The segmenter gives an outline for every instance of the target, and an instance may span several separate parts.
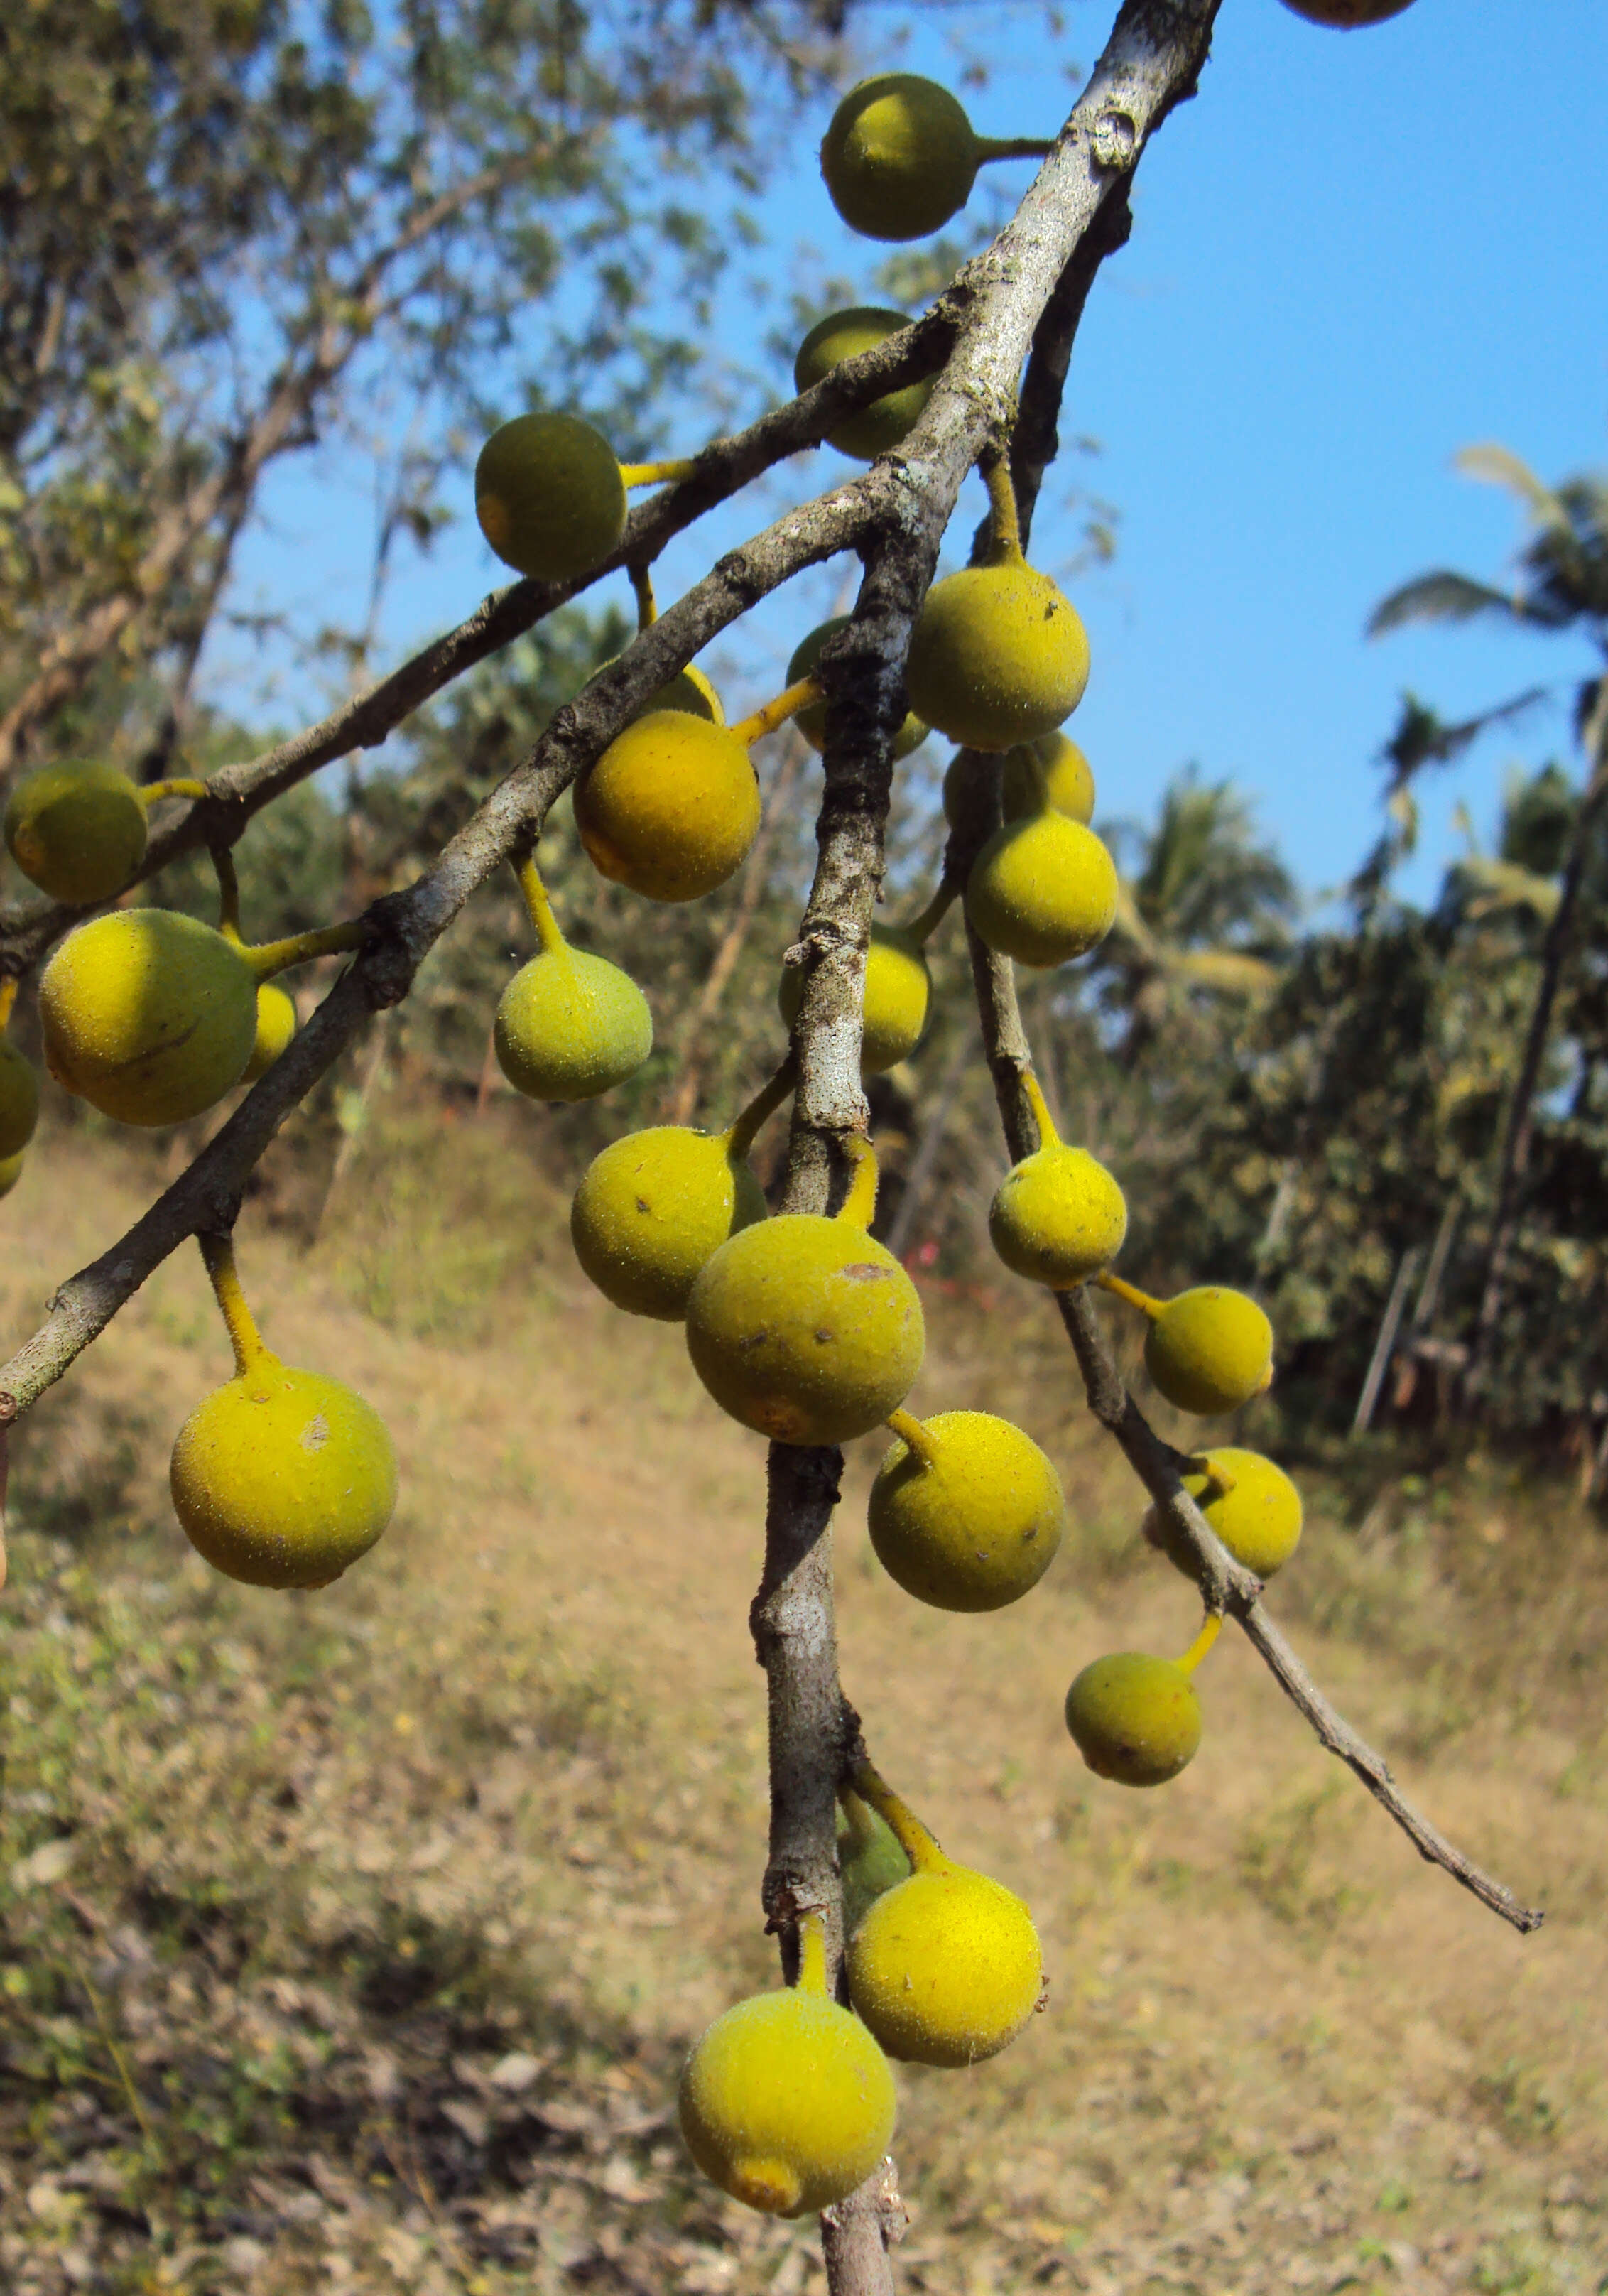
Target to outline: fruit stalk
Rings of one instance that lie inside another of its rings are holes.
[[[816,678],[808,676],[788,686],[778,697],[730,728],[735,737],[749,748],[804,709],[824,700],[824,688]]]
[[[518,880],[529,917],[543,954],[553,955],[562,953],[568,945],[557,922],[532,852],[517,865]]]
[[[202,1234],[198,1238],[201,1252],[232,1346],[238,1376],[243,1377],[266,1351],[240,1283],[231,1234]]]
[[[852,1779],[854,1792],[888,1824],[915,1872],[941,1872],[951,1865],[933,1836],[868,1760],[857,1764]]]
[[[683,481],[692,475],[696,466],[693,458],[681,458],[636,464],[620,464],[620,477],[627,490],[649,486]]]
[[[311,931],[258,946],[242,947],[242,953],[259,982],[283,970],[330,955],[349,953],[362,948],[366,932],[361,919]]]
[[[763,1125],[773,1112],[783,1104],[794,1089],[795,1070],[791,1055],[756,1096],[740,1113],[726,1133],[729,1153],[734,1160],[745,1158]]]
[[[903,1440],[909,1450],[925,1464],[931,1464],[938,1456],[938,1447],[930,1431],[913,1414],[901,1408],[890,1413],[885,1423],[891,1431]]]
[[[997,445],[988,447],[978,463],[989,498],[989,562],[997,564],[1023,559],[1016,498],[1006,453]]]
[[[976,137],[974,146],[980,165],[992,161],[1017,159],[1045,159],[1055,149],[1054,139]]]
[[[18,977],[14,974],[0,974],[0,1032],[4,1032],[15,1005],[20,985]]]
[[[950,909],[960,890],[959,882],[946,875],[927,904],[909,923],[901,929],[907,937],[919,947],[925,945]]]
[[[843,1144],[844,1152],[853,1163],[851,1182],[837,1216],[845,1222],[869,1230],[875,1212],[879,1175],[878,1160],[869,1141],[859,1136],[851,1136]]]
[[[1164,1303],[1120,1278],[1105,1270],[1092,1279],[1100,1288],[1134,1306],[1153,1321],[1161,1314]]]
[[[1198,1633],[1187,1649],[1175,1663],[1185,1673],[1193,1673],[1217,1640],[1223,1623],[1223,1613],[1209,1611]]]
[[[186,778],[173,778],[135,787],[136,794],[147,811],[164,800],[170,799],[205,800],[210,793],[206,783],[197,779]]]

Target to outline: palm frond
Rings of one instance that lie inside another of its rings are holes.
[[[1533,523],[1538,526],[1552,526],[1571,532],[1571,522],[1561,496],[1546,485],[1522,458],[1499,443],[1488,442],[1464,447],[1453,456],[1454,465],[1464,475],[1482,483],[1502,486],[1523,504]]]
[[[1223,994],[1253,997],[1267,996],[1278,986],[1279,972],[1268,961],[1240,951],[1219,948],[1190,951],[1165,950],[1162,960],[1169,973],[1194,986]]]
[[[1366,635],[1374,638],[1415,620],[1464,622],[1489,614],[1522,622],[1530,619],[1522,596],[1504,593],[1451,570],[1439,570],[1415,578],[1388,595],[1373,611],[1365,626]]]

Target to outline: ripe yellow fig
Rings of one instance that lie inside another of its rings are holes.
[[[957,742],[983,751],[1004,751],[1055,731],[1083,699],[1090,667],[1087,636],[1077,611],[1054,582],[1028,564],[1021,550],[1012,482],[1003,457],[994,456],[983,469],[990,496],[990,544],[985,562],[939,581],[928,594],[912,636],[906,676],[910,706],[923,718]]]
[[[884,1820],[849,1788],[841,1789],[837,1845],[841,1886],[845,1936],[851,1936],[874,1899],[911,1875],[910,1859]]]
[[[19,1152],[14,1155],[0,1160],[0,1200],[12,1193],[21,1177],[25,1159],[24,1152]]]
[[[1002,779],[1002,805],[1007,821],[1036,812],[1041,797],[1055,810],[1087,826],[1092,820],[1096,799],[1093,773],[1081,749],[1059,731],[1025,747],[1016,747],[1005,755]]]
[[[698,898],[724,882],[744,859],[758,830],[762,811],[758,783],[741,728],[726,728],[673,709],[651,712],[629,724],[576,783],[574,814],[582,843],[600,873],[650,898],[673,904]]]
[[[794,365],[795,389],[801,394],[826,377],[837,365],[877,346],[913,324],[906,314],[877,308],[857,308],[829,315],[810,330],[799,348]],[[886,394],[846,419],[826,435],[826,442],[851,458],[870,463],[898,445],[917,421],[931,394],[933,382],[929,378]]]
[[[979,166],[989,160],[1016,157],[1043,158],[1053,146],[1040,140],[979,138],[958,101],[937,82],[907,73],[890,73],[863,81],[841,99],[829,125],[821,150],[821,172],[833,205],[845,222],[860,234],[889,242],[919,238],[939,229],[969,199]]]
[[[256,1033],[252,1051],[241,1081],[248,1085],[255,1082],[283,1054],[297,1032],[297,1008],[289,995],[272,982],[266,982],[258,988]]]
[[[630,1135],[604,1149],[588,1168],[572,1202],[570,1229],[576,1254],[586,1274],[613,1304],[630,1312],[664,1320],[683,1319],[693,1284],[708,1260],[733,1234],[767,1217],[765,1197],[745,1159],[759,1128],[792,1087],[791,1069],[783,1069],[725,1133],[712,1136],[692,1128],[664,1126]]]
[[[849,1194],[836,1217],[784,1214],[745,1228],[714,1253],[693,1284],[686,1312],[687,1343],[693,1367],[718,1405],[744,1425],[781,1443],[831,1446],[870,1431],[903,1401],[920,1370],[925,1339],[919,1296],[901,1265],[866,1233],[874,1208],[876,1160],[865,1146]]]
[[[1214,1284],[1189,1289],[1166,1302],[1152,1298],[1108,1273],[1098,1279],[1103,1288],[1139,1308],[1151,1319],[1144,1353],[1146,1368],[1160,1394],[1180,1409],[1204,1417],[1235,1411],[1270,1387],[1273,1375],[1273,1330],[1263,1310],[1243,1293]]]
[[[915,1053],[926,1030],[932,983],[921,943],[911,931],[874,924],[871,929],[864,985],[861,1069],[863,1076],[885,1072]],[[799,966],[783,967],[778,985],[778,1007],[790,1030],[796,1021],[803,997],[804,972]]]
[[[165,781],[140,787],[119,769],[103,761],[72,761],[45,767],[17,782],[4,816],[6,847],[24,875],[52,898],[78,906],[110,900],[130,882],[146,851],[149,807],[166,797],[205,795],[204,784],[192,781]]]
[[[40,980],[39,1003],[47,1065],[62,1086],[119,1121],[149,1128],[175,1124],[211,1107],[241,1077],[252,1053],[257,1029],[257,977],[244,952],[222,933],[185,914],[150,907],[115,910],[75,929],[55,951]]]
[[[849,624],[850,616],[834,616],[810,631],[795,650],[787,667],[788,685],[814,675],[826,641]],[[825,702],[821,700],[798,710],[793,718],[798,729],[817,753],[824,751],[825,734]],[[930,728],[913,714],[907,714],[893,742],[892,753],[895,762],[908,755],[926,739]]]
[[[1107,1267],[1120,1250],[1127,1233],[1126,1202],[1115,1179],[1088,1152],[1061,1142],[1035,1075],[1028,1070],[1021,1080],[1036,1113],[1041,1146],[1013,1167],[997,1191],[989,1210],[989,1235],[999,1258],[1016,1273],[1060,1291],[1084,1282]]]
[[[855,1789],[888,1823],[909,1857],[914,1873],[874,1899],[849,1940],[846,1957],[850,1998],[863,2021],[888,2054],[898,2060],[955,2068],[997,2054],[1021,2032],[1038,2004],[1043,1988],[1043,1957],[1027,1906],[999,1883],[948,1858],[903,1803],[866,1765],[855,1776]]]
[[[1183,1664],[1140,1652],[1120,1652],[1101,1658],[1084,1669],[1069,1688],[1065,1707],[1066,1726],[1088,1767],[1102,1776],[1133,1787],[1151,1787],[1167,1782],[1186,1767],[1199,1747],[1202,1727],[1201,1707],[1190,1673]]]
[[[1052,1462],[1021,1430],[992,1414],[966,1411],[944,1413],[922,1423],[898,1410],[889,1419],[898,1439],[884,1458],[870,1493],[868,1520],[872,1546],[891,1578],[916,1599],[947,1611],[972,1613],[996,1610],[1021,1597],[1040,1580],[1058,1549],[1065,1522],[1064,1494]]]
[[[33,1135],[38,1113],[38,1082],[33,1067],[5,1035],[18,986],[15,976],[0,976],[0,1160],[7,1161],[20,1156]]]
[[[1181,1478],[1220,1541],[1233,1557],[1264,1580],[1273,1576],[1293,1554],[1302,1534],[1303,1513],[1300,1495],[1290,1478],[1271,1460],[1247,1449],[1226,1447],[1204,1454],[1196,1470]],[[1177,1538],[1168,1517],[1151,1507],[1144,1519],[1144,1535],[1186,1576],[1194,1579],[1196,1567],[1188,1548]]]
[[[341,1382],[287,1365],[263,1346],[241,1293],[231,1247],[225,1240],[206,1237],[201,1246],[234,1350],[236,1375],[198,1404],[179,1431],[170,1462],[170,1488],[176,1514],[193,1545],[215,1569],[245,1584],[276,1588],[311,1588],[332,1582],[375,1543],[390,1520],[398,1493],[397,1461],[386,1428],[371,1407]]]
[[[1375,25],[1403,12],[1412,0],[1284,0],[1284,4],[1300,16],[1316,24],[1345,30]]]
[[[979,852],[967,883],[965,900],[967,917],[987,947],[1031,967],[1048,970],[1087,954],[1106,936],[1115,917],[1119,887],[1115,867],[1102,840],[1081,824],[1046,804],[1023,817],[1005,822]]]
[[[801,1966],[796,1986],[742,2001],[717,2019],[693,2046],[681,2077],[677,2104],[684,2139],[696,2164],[718,2187],[758,2210],[788,2218],[817,2211],[845,2197],[877,2167],[890,2141],[897,2112],[892,2072],[866,2027],[827,1995],[819,1916],[808,1916],[800,1926]]]
[[[621,466],[606,439],[590,423],[556,412],[518,416],[496,430],[481,448],[475,472],[476,514],[484,536],[496,555],[523,576],[554,581],[575,578],[595,569],[618,547],[625,531],[628,488],[684,477],[692,465],[685,462]]]
[[[533,859],[519,866],[521,886],[541,946],[537,955],[522,967],[505,988],[494,1021],[494,1046],[502,1070],[514,1088],[535,1100],[571,1103],[600,1095],[633,1075],[647,1058],[653,1044],[652,1015],[641,989],[619,969],[602,958],[571,948],[558,927]]]

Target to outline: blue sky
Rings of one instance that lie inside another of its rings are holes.
[[[1522,530],[1509,498],[1451,471],[1458,445],[1500,439],[1550,479],[1608,462],[1608,13],[1598,0],[1419,0],[1395,22],[1348,37],[1308,26],[1275,0],[1227,0],[1199,100],[1173,115],[1140,167],[1133,241],[1098,282],[1079,339],[1062,430],[1098,439],[1102,451],[1050,480],[1033,555],[1054,572],[1071,564],[1081,531],[1068,488],[1088,484],[1121,512],[1117,559],[1069,584],[1089,627],[1095,672],[1072,730],[1095,763],[1103,815],[1148,816],[1169,776],[1188,761],[1253,793],[1260,824],[1316,894],[1348,874],[1378,829],[1376,755],[1406,685],[1456,717],[1538,680],[1565,683],[1591,666],[1585,646],[1471,628],[1362,639],[1367,608],[1404,577],[1441,563],[1499,580]],[[897,62],[956,82],[958,45],[987,48],[991,72],[965,99],[981,133],[1053,133],[1110,20],[1112,0],[1073,0],[1060,52],[1036,10],[874,7],[857,20],[865,69]],[[275,480],[267,522],[244,557],[235,603],[285,599],[316,619],[359,620],[367,587],[368,511],[336,471],[303,466]],[[882,254],[839,227],[816,174],[815,151],[832,103],[825,92],[800,114],[796,157],[773,180],[759,211],[771,240],[751,290],[731,295],[722,351],[751,364],[787,286],[829,272],[866,281]],[[398,574],[386,602],[381,667],[457,619],[504,577],[473,527],[470,469],[464,472],[461,524]],[[1450,818],[1459,798],[1488,832],[1510,764],[1568,750],[1562,711],[1483,745],[1467,764],[1425,787],[1422,843],[1403,889],[1427,897],[1461,839]],[[737,704],[773,689],[796,636],[834,606],[842,570],[828,570],[753,617],[712,661]],[[723,548],[847,467],[825,450],[789,465],[676,545],[660,568],[660,596],[673,596]],[[273,718],[287,723],[324,705],[324,672],[283,652],[274,663]],[[987,169],[972,215],[1000,213],[1031,167]],[[247,681],[240,657],[214,671],[215,690],[238,700]],[[967,495],[952,535],[964,554],[976,504]]]

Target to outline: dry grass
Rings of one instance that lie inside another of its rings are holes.
[[[490,1127],[398,1124],[350,1180],[310,1259],[254,1206],[242,1225],[242,1268],[272,1345],[350,1379],[390,1419],[406,1464],[403,1509],[376,1555],[325,1595],[286,1599],[225,1586],[190,1558],[164,1498],[166,1450],[187,1403],[227,1370],[196,1259],[164,1269],[16,1441],[0,1884],[0,2283],[8,2290],[560,2292],[580,2286],[808,2296],[821,2276],[810,2229],[758,2223],[690,2177],[668,2115],[677,2052],[718,2007],[772,1977],[756,1906],[764,1847],[762,1698],[744,1624],[759,1558],[761,1447],[706,1407],[673,1330],[611,1317],[572,1269],[553,1190]],[[853,1460],[838,1539],[845,1677],[879,1759],[955,1850],[1022,1891],[1039,1919],[1054,1986],[1049,2011],[1005,2057],[964,2076],[906,2072],[898,2156],[916,2219],[900,2268],[908,2284],[972,2296],[995,2289],[1587,2291],[1608,2288],[1608,1862],[1600,1687],[1608,1645],[1608,1542],[1559,1495],[1487,1478],[1453,1492],[1396,1484],[1366,1509],[1322,1493],[1278,1607],[1335,1693],[1446,1826],[1550,1915],[1522,1942],[1419,1863],[1355,1785],[1313,1747],[1243,1645],[1226,1641],[1203,1674],[1210,1736],[1194,1767],[1161,1794],[1128,1795],[1081,1769],[1059,1720],[1069,1675],[1103,1647],[1183,1645],[1193,1622],[1188,1591],[1136,1541],[1132,1487],[1083,1424],[1046,1314],[1015,1292],[989,1317],[940,1308],[916,1406],[978,1403],[1017,1412],[1062,1465],[1078,1529],[1043,1588],[993,1620],[919,1611],[874,1566],[858,1505],[877,1447]],[[0,1212],[0,1312],[11,1334],[150,1191],[142,1153],[67,1135]]]

